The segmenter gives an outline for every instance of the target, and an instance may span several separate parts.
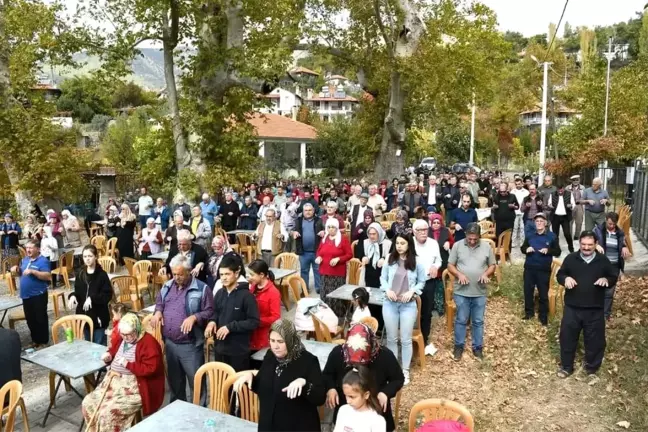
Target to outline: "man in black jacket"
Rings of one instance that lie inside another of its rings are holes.
[[[171,261],[176,255],[181,254],[187,257],[190,261],[192,268],[191,275],[201,281],[206,283],[207,277],[207,270],[208,257],[207,253],[203,247],[197,244],[192,242],[192,234],[187,230],[180,230],[177,235],[178,248],[175,250],[170,250],[164,267],[160,271],[160,275],[170,275],[172,274],[170,266]]]
[[[496,227],[496,238],[499,240],[500,235],[507,230],[511,230],[511,235],[514,226],[516,214],[515,211],[520,208],[514,195],[510,194],[506,183],[500,183],[498,194],[493,197],[492,209]],[[511,248],[512,236],[508,246],[510,252]]]
[[[219,211],[220,220],[221,226],[226,232],[231,231],[236,229],[238,217],[240,216],[240,209],[237,203],[234,201],[231,193],[227,192],[225,195],[225,202],[220,206]],[[233,238],[230,238],[230,243],[233,243]]]
[[[214,297],[214,316],[207,326],[205,332],[206,339],[214,335],[215,344],[214,345],[215,361],[229,364],[238,372],[250,369],[250,339],[253,332],[259,325],[260,317],[256,300],[250,291],[248,283],[239,283],[238,279],[243,267],[243,263],[239,256],[226,256],[219,267],[220,279],[223,284],[223,288],[217,291]]]
[[[575,202],[572,198],[571,192],[565,189],[561,184],[549,197],[547,203],[552,212],[551,224],[553,233],[559,238],[561,226],[570,253],[574,252],[573,241],[571,234],[571,230],[572,210],[575,206]]]
[[[454,175],[452,175],[449,180],[449,184],[443,188],[442,195],[443,193],[442,199],[445,211],[446,225],[449,224],[451,214],[453,210],[459,207],[461,199],[461,195],[459,189],[457,185],[457,177]]]
[[[605,337],[605,320],[604,316],[605,288],[615,285],[618,275],[606,255],[596,252],[596,239],[593,231],[583,231],[579,237],[580,251],[570,254],[565,258],[557,276],[558,282],[566,288],[564,299],[564,309],[560,332],[561,367],[558,373],[559,378],[565,378],[573,373],[573,365],[581,330],[583,331],[585,352],[584,366],[591,383],[598,381],[596,374],[602,363],[606,344]]]
[[[316,257],[315,255],[319,246],[322,237],[325,235],[324,226],[321,219],[315,215],[313,206],[308,203],[303,207],[303,215],[297,218],[294,231],[291,234],[295,240],[296,249],[296,253],[299,257],[300,262],[301,276],[304,280],[308,288],[309,284],[309,276],[311,267],[312,267],[314,278],[314,286],[317,293],[319,293],[321,284],[319,270],[319,266],[315,261]]]

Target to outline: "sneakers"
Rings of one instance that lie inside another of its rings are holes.
[[[433,344],[433,343],[430,342],[424,349],[425,355],[433,356],[438,350]]]
[[[462,347],[456,346],[455,346],[454,350],[453,357],[455,361],[460,361],[464,351]]]
[[[408,385],[410,382],[410,377],[409,370],[403,369],[404,381],[404,385]]]
[[[478,349],[473,351],[473,354],[478,361],[483,361],[483,353],[482,349]]]

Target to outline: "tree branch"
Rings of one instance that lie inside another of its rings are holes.
[[[375,17],[379,28],[383,38],[390,58],[393,56],[392,40],[389,39],[387,33],[386,29],[382,20],[382,16],[381,16],[379,0],[373,0],[373,4]]]
[[[179,9],[178,5],[177,0],[170,0],[171,25],[171,32],[170,36],[171,40],[171,46],[175,49],[178,43],[179,31]]]

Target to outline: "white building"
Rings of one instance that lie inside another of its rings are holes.
[[[269,100],[271,106],[264,106],[257,111],[267,114],[275,114],[292,117],[298,110],[302,103],[302,98],[298,95],[282,88],[276,88],[270,93],[261,97]]]
[[[317,113],[322,121],[332,121],[333,117],[341,115],[348,117],[352,115],[359,102],[357,99],[347,94],[342,86],[326,86],[322,87],[322,92],[315,94],[309,89],[307,94],[306,103],[313,112]]]
[[[554,109],[555,123],[557,128],[571,124],[575,118],[579,118],[583,115],[576,110],[572,109],[556,104]],[[542,123],[542,108],[538,106],[534,109],[522,112],[519,115],[520,124],[525,127],[530,128],[540,127]],[[547,112],[547,122],[550,122],[550,111]]]

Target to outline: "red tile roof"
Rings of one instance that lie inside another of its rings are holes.
[[[285,139],[311,141],[315,140],[317,136],[317,132],[315,128],[311,126],[277,114],[268,114],[255,113],[248,121],[256,130],[259,139]]]

